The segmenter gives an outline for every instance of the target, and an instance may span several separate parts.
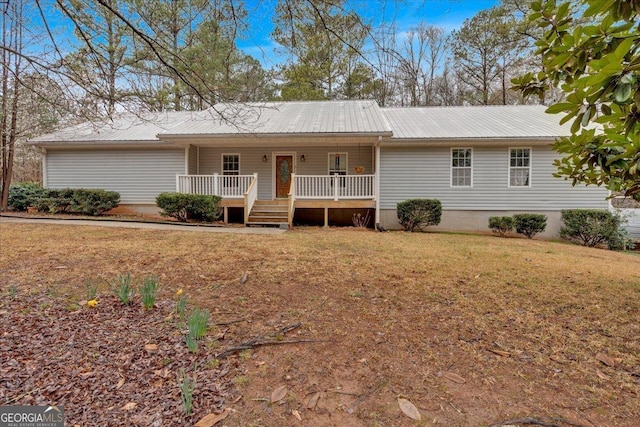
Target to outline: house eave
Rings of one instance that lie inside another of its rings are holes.
[[[175,148],[180,148],[181,146],[173,143],[162,141],[108,141],[103,140],[99,141],[28,141],[26,145],[36,146],[42,148],[50,148],[54,149],[59,148]]]
[[[380,141],[382,147],[404,147],[431,146],[435,147],[459,145],[463,145],[472,147],[489,146],[505,146],[525,144],[533,146],[547,146],[551,145],[556,141],[556,137],[543,137],[505,137],[497,138],[467,137],[435,138],[393,138]]]
[[[270,146],[293,145],[298,146],[329,145],[349,145],[355,143],[367,143],[372,145],[376,143],[380,137],[387,138],[392,136],[392,132],[361,132],[357,133],[309,133],[237,134],[193,134],[189,135],[171,134],[157,134],[158,138],[164,141],[184,146],[193,145],[217,147],[242,146],[248,147],[255,146]]]

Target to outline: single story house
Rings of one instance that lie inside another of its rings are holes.
[[[562,208],[609,208],[607,189],[591,186],[572,186],[569,181],[554,177],[553,160],[559,156],[550,148],[557,137],[569,134],[568,126],[558,125],[558,117],[546,114],[544,106],[516,106],[381,108],[374,101],[277,102],[243,105],[218,105],[207,111],[155,113],[144,117],[124,114],[113,122],[100,126],[84,124],[33,139],[30,143],[43,149],[44,186],[51,188],[101,188],[120,192],[122,206],[140,213],[157,212],[155,197],[163,191],[221,195],[225,220],[238,220],[247,224],[350,223],[353,213],[368,210],[373,222],[390,229],[399,228],[395,204],[410,198],[433,198],[442,201],[443,213],[439,230],[487,231],[488,217],[523,212],[548,215],[547,238],[558,234]]]

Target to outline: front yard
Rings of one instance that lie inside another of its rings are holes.
[[[277,236],[223,234],[42,225],[0,224],[0,404],[56,404],[64,406],[68,425],[193,425],[211,412],[227,416],[219,425],[392,426],[419,425],[468,426],[524,425],[524,419],[559,426],[636,426],[640,415],[640,256],[558,243],[453,234],[377,233],[363,230],[302,228]],[[157,275],[161,283],[156,308],[143,311],[139,295],[131,306],[122,306],[105,282],[129,271],[134,278]],[[210,328],[194,354],[184,344],[184,326],[175,311],[177,289],[183,289],[188,310],[200,306],[211,313]],[[176,379],[181,369],[196,380],[192,415],[186,416]],[[421,421],[410,420],[399,408],[398,398],[410,400],[420,412]],[[218,358],[228,349],[251,339],[267,345]],[[99,283],[96,308],[85,305],[87,282]]]

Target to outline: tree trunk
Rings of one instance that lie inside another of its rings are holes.
[[[8,207],[8,200],[13,168],[17,124],[20,77],[21,57],[10,53],[3,48],[2,61],[2,86],[3,94],[0,114],[2,115],[1,132],[2,179],[2,185],[0,199],[0,210],[6,211]],[[10,6],[12,11],[6,11],[2,26],[2,45],[12,47],[15,52],[22,52],[22,28],[19,24],[22,20],[22,2],[13,2]],[[8,106],[8,96],[12,92],[13,97],[11,103],[10,110]],[[12,75],[14,83],[11,91],[9,86],[9,79]],[[14,23],[7,29],[8,20]],[[14,70],[9,72],[12,62]],[[13,19],[8,18],[12,15]],[[11,117],[10,123],[8,117]]]

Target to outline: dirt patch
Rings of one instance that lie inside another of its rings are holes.
[[[192,306],[206,307],[216,322],[236,322],[212,330],[212,337],[224,332],[224,339],[198,357],[213,359],[225,349],[301,321],[302,326],[275,340],[307,340],[311,342],[265,346],[229,357],[226,378],[234,385],[225,389],[225,402],[202,408],[199,400],[197,414],[233,407],[225,425],[297,425],[323,426],[420,425],[476,426],[529,417],[558,425],[636,426],[640,413],[637,401],[640,388],[640,257],[556,243],[477,236],[440,234],[378,233],[369,231],[303,228],[278,236],[215,234],[131,230],[0,224],[3,248],[0,260],[0,292],[6,295],[10,286],[17,286],[22,299],[49,291],[71,302],[83,297],[84,283],[97,277],[107,278],[129,271],[135,276],[160,275],[162,300],[171,301],[176,288],[183,288]],[[398,397],[409,399],[421,413],[422,422],[411,421],[398,407]],[[56,402],[80,414],[84,409],[82,400],[67,401],[63,394]],[[179,408],[175,387],[153,391]],[[274,389],[286,385],[285,398],[271,402]],[[8,400],[29,391],[25,386],[1,397]],[[82,394],[87,383],[69,377]],[[137,389],[141,396],[152,391],[145,383]],[[598,359],[598,354],[610,356],[611,366]],[[109,290],[102,288],[99,293],[107,299]],[[124,393],[122,406],[129,401]]]

